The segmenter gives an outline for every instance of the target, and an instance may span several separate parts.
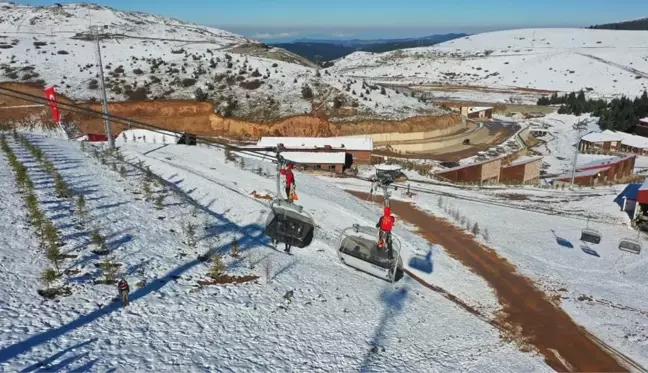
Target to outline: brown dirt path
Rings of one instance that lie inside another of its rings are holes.
[[[449,254],[486,280],[495,291],[503,310],[501,317],[493,321],[502,332],[505,339],[514,339],[524,345],[534,346],[544,357],[547,364],[552,368],[560,372],[629,372],[610,353],[588,337],[588,332],[578,325],[559,307],[550,302],[547,296],[534,285],[532,281],[517,272],[514,266],[491,249],[482,245],[444,219],[438,218],[421,211],[406,202],[390,201],[392,210],[401,219],[418,227],[420,234],[433,243],[442,245]],[[353,195],[367,201],[367,193],[349,191]]]

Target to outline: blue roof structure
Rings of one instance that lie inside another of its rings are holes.
[[[643,184],[628,184],[624,190],[615,198],[614,202],[618,204],[621,208],[623,206],[623,202],[624,196],[626,199],[633,200],[637,200],[638,191],[642,185]]]

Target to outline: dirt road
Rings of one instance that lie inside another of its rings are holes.
[[[491,320],[503,333],[503,338],[516,340],[524,347],[532,346],[542,354],[550,367],[560,372],[628,372],[611,354],[589,338],[586,331],[575,323],[561,308],[551,303],[545,294],[534,285],[532,281],[518,273],[513,265],[490,249],[476,242],[471,235],[466,234],[445,220],[422,212],[408,203],[397,201],[390,201],[392,210],[402,219],[418,227],[421,235],[433,243],[442,245],[449,254],[486,280],[495,291],[504,312],[498,320]],[[359,192],[348,192],[357,197],[367,201],[368,194]]]

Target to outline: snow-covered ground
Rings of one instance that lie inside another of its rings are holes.
[[[333,73],[376,80],[390,80],[415,84],[465,84],[492,87],[517,87],[565,91],[573,91],[589,88],[598,96],[640,95],[645,88],[648,77],[648,56],[645,52],[648,42],[648,31],[627,31],[576,29],[562,28],[558,29],[524,29],[489,32],[453,40],[429,47],[415,48],[377,54],[366,52],[356,52],[339,60],[329,70]]]
[[[0,41],[0,81],[40,82],[47,85],[56,85],[57,91],[75,100],[85,100],[99,97],[98,72],[96,65],[96,47],[90,32],[90,25],[100,26],[102,35],[101,48],[109,100],[166,98],[171,99],[206,99],[195,95],[196,88],[200,88],[209,100],[216,101],[221,112],[229,105],[235,115],[265,120],[310,112],[312,103],[303,97],[302,88],[308,84],[317,99],[326,100],[331,106],[338,93],[345,97],[346,93],[339,91],[338,77],[327,75],[318,76],[315,63],[279,48],[270,48],[256,41],[226,31],[139,12],[125,12],[93,4],[68,4],[39,7],[9,3],[0,3],[0,32],[4,33]],[[345,104],[349,108],[355,101],[361,113],[393,118],[415,115],[423,105],[416,98],[403,96],[393,101],[375,90],[365,99],[349,94]],[[389,90],[388,96],[396,97],[396,92]]]
[[[274,188],[273,165],[246,159],[245,167],[226,161],[223,152],[207,148],[152,144],[122,144],[126,162],[142,161],[169,184],[154,187],[154,197],[162,191],[167,195],[161,210],[141,198],[142,174],[129,164],[125,178],[101,162],[80,150],[81,143],[37,135],[27,135],[41,147],[76,193],[84,193],[90,213],[87,226],[77,230],[72,205],[55,197],[52,184],[26,151],[10,138],[10,145],[28,168],[43,209],[54,222],[64,241],[63,252],[79,256],[65,260],[64,267],[80,270],[78,274],[56,280],[74,290],[70,296],[47,302],[37,296],[38,278],[46,264],[21,209],[22,204],[4,153],[0,157],[0,182],[5,198],[0,199],[2,230],[0,292],[0,369],[32,371],[41,368],[73,370],[202,371],[352,371],[364,368],[377,371],[550,371],[539,356],[520,352],[515,345],[501,341],[496,329],[407,277],[395,287],[342,265],[335,255],[339,232],[354,223],[373,224],[381,211],[375,206],[363,203],[321,179],[298,173],[300,202],[318,223],[315,241],[306,249],[294,249],[294,257],[270,249],[262,228],[268,211],[267,201],[252,198],[250,192],[271,193]],[[432,275],[413,271],[491,316],[498,310],[497,299],[483,281],[436,247],[431,247],[434,266]],[[92,284],[101,272],[95,266],[100,259],[90,252],[89,228],[100,228],[132,289],[130,307],[121,308],[110,300],[117,292],[113,286]],[[250,284],[198,287],[195,281],[206,277],[209,264],[197,260],[197,255],[207,252],[221,253],[229,274],[257,274],[261,279]],[[401,226],[394,231],[404,244],[405,259],[416,250],[429,248],[427,241]],[[182,225],[191,221],[199,226],[197,248],[185,245]],[[234,237],[240,245],[240,258],[227,255]]]
[[[608,343],[632,357],[645,366],[648,362],[648,330],[646,322],[648,306],[648,292],[643,285],[648,279],[645,267],[648,263],[648,258],[644,252],[639,256],[618,250],[618,241],[622,238],[637,238],[637,232],[628,228],[629,217],[612,201],[624,186],[602,190],[577,192],[528,188],[512,188],[508,190],[479,190],[459,189],[438,185],[434,186],[412,182],[412,187],[422,188],[433,193],[418,192],[414,198],[406,198],[422,209],[452,221],[452,217],[446,213],[445,206],[453,206],[470,220],[478,223],[482,231],[489,229],[489,239],[486,244],[515,265],[521,273],[531,278],[549,294],[560,294],[562,306],[575,321]],[[580,231],[588,226],[602,232],[603,239],[599,245],[587,244],[579,241]],[[368,187],[363,181],[346,180],[337,182],[342,188],[367,191]],[[439,208],[439,193],[449,193],[453,197],[443,196]],[[648,244],[644,237],[639,237],[644,247]],[[393,198],[402,198],[399,192],[394,192]],[[587,216],[597,221],[587,222]]]

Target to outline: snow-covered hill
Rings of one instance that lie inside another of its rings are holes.
[[[8,198],[0,200],[1,258],[0,310],[6,317],[0,318],[0,370],[59,369],[86,371],[225,371],[276,372],[299,371],[319,372],[368,370],[388,372],[442,370],[509,371],[549,371],[541,357],[519,351],[515,344],[500,339],[498,330],[408,277],[396,287],[342,265],[335,253],[340,231],[354,223],[373,224],[381,210],[358,200],[326,181],[299,173],[300,203],[316,219],[318,232],[311,247],[293,250],[294,257],[272,250],[262,228],[268,212],[267,202],[250,196],[253,190],[262,195],[274,190],[274,165],[246,158],[245,165],[228,161],[221,150],[173,145],[161,149],[155,144],[128,143],[120,146],[127,162],[134,164],[139,160],[169,183],[151,186],[154,197],[166,196],[160,206],[143,199],[144,175],[126,162],[124,172],[92,157],[89,145],[83,153],[79,143],[29,134],[31,141],[43,149],[75,192],[85,194],[89,216],[86,226],[79,228],[77,216],[69,212],[70,202],[57,198],[51,180],[22,146],[7,135],[12,150],[26,164],[44,212],[54,223],[65,243],[61,250],[76,257],[63,260],[61,268],[74,270],[56,280],[55,286],[65,285],[73,289],[72,295],[47,302],[35,295],[40,273],[48,264],[18,206],[23,204],[4,153],[0,153],[0,183]],[[434,245],[434,275],[416,272],[494,318],[499,305],[485,282]],[[89,231],[99,227],[123,275],[131,285],[131,303],[126,309],[110,301],[116,292],[114,287],[93,282],[103,275],[96,265],[104,260],[93,254]],[[261,276],[255,283],[198,287],[196,281],[206,277],[210,264],[195,259],[206,251],[220,254],[229,274]],[[408,257],[417,247],[428,249],[426,240],[400,226],[394,232],[401,238]],[[197,246],[186,245],[185,225],[196,224]],[[229,255],[233,238],[241,245],[238,259]]]
[[[341,59],[328,69],[333,73],[382,81],[393,81],[420,84],[458,84],[494,87],[517,87],[564,91],[587,89],[602,95],[638,95],[645,89],[648,81],[648,31],[618,31],[563,28],[565,29],[521,29],[485,33],[454,40],[430,47],[416,48],[378,54],[358,52]]]
[[[92,4],[69,4],[40,7],[2,3],[0,9],[0,81],[24,81],[57,86],[57,90],[75,100],[99,99],[100,95],[96,62],[96,49],[90,27],[99,25],[109,100],[169,98],[210,100],[216,102],[221,114],[267,120],[311,111],[311,99],[331,112],[345,106],[355,114],[393,118],[418,114],[428,106],[414,97],[402,97],[397,100],[384,100],[378,91],[373,91],[366,99],[340,89],[341,84],[330,84],[344,79],[318,73],[316,65],[292,53],[225,31],[138,12],[124,12]],[[384,97],[397,95],[394,91],[388,90]],[[310,88],[313,98],[305,90],[306,85]]]

